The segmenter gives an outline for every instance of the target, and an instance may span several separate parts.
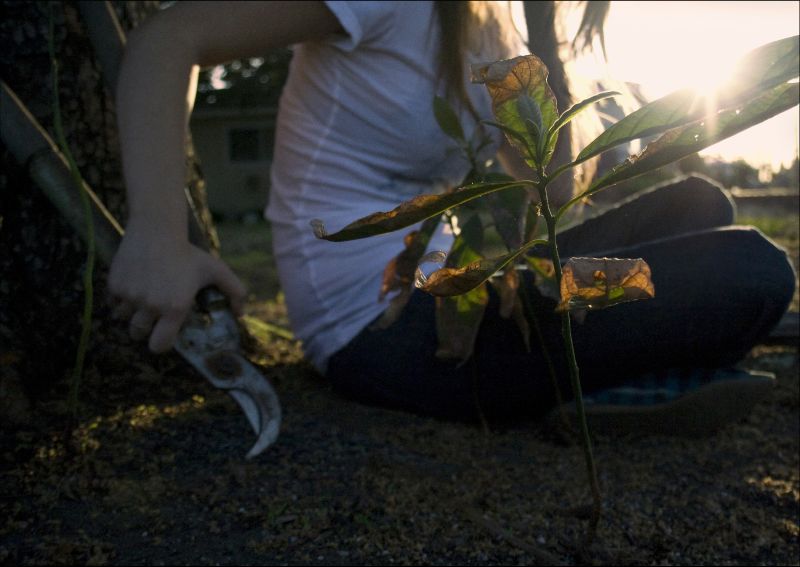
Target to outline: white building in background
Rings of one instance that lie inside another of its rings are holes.
[[[206,183],[209,208],[216,217],[229,219],[260,218],[268,199],[276,117],[279,97],[288,72],[291,50],[277,49],[259,58],[237,61],[205,70],[201,75],[195,106],[190,123],[195,147]]]
[[[273,106],[245,107],[200,107],[192,114],[191,127],[195,147],[206,183],[209,208],[215,216],[225,218],[241,218],[255,214],[260,215],[266,205],[270,183],[270,170],[273,152],[275,119],[277,108]]]

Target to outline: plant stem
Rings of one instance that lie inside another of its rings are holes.
[[[579,427],[594,505],[586,542],[587,548],[594,538],[602,509],[602,501],[597,476],[582,396],[579,373],[572,337],[570,316],[568,312],[563,312],[562,317],[562,335],[565,347],[571,383],[574,394]],[[537,185],[541,204],[541,210],[547,224],[549,248],[555,272],[557,284],[560,290],[562,272],[556,238],[556,220],[550,208],[546,187],[549,180],[540,169],[539,175],[541,180]]]
[[[69,149],[64,132],[60,108],[58,81],[58,61],[55,54],[54,37],[54,4],[50,3],[49,8],[48,44],[52,70],[53,108],[53,119],[57,142],[68,163],[72,178],[80,193],[85,214],[87,229],[87,249],[86,264],[82,279],[84,287],[84,305],[81,323],[81,333],[70,381],[70,390],[68,398],[68,408],[73,418],[77,417],[78,394],[91,330],[93,303],[93,278],[95,254],[95,246],[94,227],[89,199],[83,188],[83,180],[73,156]]]
[[[542,351],[554,391],[561,421],[566,432],[575,433],[565,412],[563,400],[558,382],[556,370],[552,359],[545,343],[544,336],[542,332],[534,309],[527,292],[527,287],[523,285],[520,288],[519,293],[529,322],[533,328]]]

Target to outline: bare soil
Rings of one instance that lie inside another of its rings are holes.
[[[82,396],[81,420],[69,426],[61,391],[34,407],[25,421],[2,425],[0,462],[0,563],[5,564],[288,564],[458,564],[783,565],[800,563],[800,408],[797,346],[759,346],[744,363],[744,367],[775,372],[778,384],[747,418],[700,440],[645,435],[621,437],[595,435],[595,448],[605,508],[594,545],[582,550],[589,494],[581,448],[538,421],[510,429],[454,424],[360,405],[340,398],[303,361],[298,343],[278,337],[264,337],[250,355],[277,387],[286,414],[279,442],[250,463],[243,458],[254,436],[237,405],[224,393],[209,386],[176,356],[156,357],[126,339],[123,327],[98,329]],[[273,296],[253,296],[249,310],[285,325],[283,305]]]

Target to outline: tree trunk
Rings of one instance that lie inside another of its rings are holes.
[[[576,102],[574,84],[571,85],[565,64],[573,60],[574,55],[565,34],[566,21],[563,14],[568,8],[567,3],[551,1],[531,1],[527,0],[523,2],[529,40],[528,45],[530,51],[541,59],[549,70],[548,82],[557,100],[559,112],[563,112]],[[572,159],[584,145],[600,134],[599,120],[595,119],[593,125],[583,121],[591,114],[583,113],[560,130],[553,158],[549,167],[550,171]],[[591,159],[573,169],[571,173],[563,175],[550,184],[548,192],[559,197],[557,201],[568,195],[586,188],[596,173],[596,159]]]
[[[30,400],[66,396],[66,379],[74,363],[83,306],[82,272],[86,261],[84,245],[1,144],[0,149],[0,412],[8,417],[23,411],[27,401],[19,395],[20,383]],[[66,139],[84,178],[117,218],[124,221],[126,214],[113,100],[105,86],[88,37],[75,3],[53,3],[54,38],[59,67],[59,92]],[[53,135],[53,102],[51,66],[48,51],[49,2],[3,1],[0,28],[0,77],[11,87],[43,126]],[[87,369],[105,352],[114,348],[114,342],[96,339],[121,325],[111,325],[105,299],[106,268],[98,265],[95,274],[95,306],[92,336]],[[192,149],[187,150],[187,182],[203,221],[205,237],[215,248],[217,242],[205,200],[205,189]],[[158,1],[113,2],[124,30],[132,29],[158,8]]]
[[[524,3],[524,8],[528,32],[528,45],[530,52],[540,58],[549,70],[548,82],[556,98],[559,112],[566,110],[573,102],[561,54],[562,47],[557,36],[556,3],[552,1],[526,1]],[[560,130],[552,162],[551,170],[572,160],[572,125],[568,124]],[[563,175],[552,184],[550,191],[563,195],[571,194],[574,190],[570,186],[572,181],[570,175]]]

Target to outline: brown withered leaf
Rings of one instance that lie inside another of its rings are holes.
[[[396,296],[391,299],[388,306],[379,319],[372,325],[372,329],[382,330],[387,328],[393,324],[400,316],[410,297],[413,292],[413,286],[407,286],[400,289]]]
[[[437,296],[450,296],[464,293],[483,283],[496,273],[504,269],[527,250],[536,245],[547,242],[536,238],[526,243],[521,247],[505,255],[494,258],[485,258],[473,261],[460,268],[449,267],[440,269],[429,276],[425,276],[423,272],[418,269],[416,275],[415,285],[422,290]],[[452,251],[448,261],[453,257]]]
[[[534,256],[524,258],[533,272],[536,287],[543,296],[559,301],[560,299],[559,287],[556,281],[555,270],[552,261],[548,259]]]
[[[517,182],[473,183],[445,193],[430,195],[419,195],[399,205],[390,211],[373,213],[351,223],[335,233],[328,232],[323,221],[319,219],[313,219],[310,223],[316,237],[335,242],[358,239],[394,231],[413,225],[428,218],[433,217],[447,210],[489,193],[512,187],[530,185],[528,181],[522,180]]]
[[[510,315],[512,319],[517,325],[521,332],[527,353],[531,351],[530,342],[530,327],[521,301],[517,301],[513,304],[513,308]]]
[[[556,98],[554,94],[547,83],[548,69],[542,61],[534,55],[525,55],[508,60],[498,61],[493,63],[472,65],[472,82],[485,84],[492,99],[492,106],[495,116],[500,118],[498,112],[503,104],[509,100],[514,101],[522,94],[526,94],[539,104],[545,129],[549,128],[558,118]],[[506,126],[514,126],[501,120]]]
[[[517,325],[521,333],[528,352],[530,351],[530,328],[525,314],[523,305],[519,298],[520,277],[518,271],[512,266],[507,268],[502,277],[489,280],[495,288],[498,294],[500,302],[499,312],[500,316],[506,319],[511,318]]]
[[[424,251],[424,247],[425,243],[420,242],[419,235],[419,231],[412,231],[404,236],[404,250],[388,262],[384,270],[379,299],[382,300],[386,295],[392,291],[408,287],[412,284],[418,261]]]
[[[600,309],[625,302],[654,297],[655,293],[649,266],[643,259],[595,258],[572,258],[567,261],[562,270],[562,277],[560,289],[561,299],[556,311],[589,310]]]
[[[329,234],[320,220],[316,219],[311,221],[315,234],[319,238],[335,241],[370,236],[396,230],[424,218],[413,218],[412,222],[405,223],[399,220],[419,211],[427,211],[431,204],[441,200],[441,195],[418,195],[407,201],[402,203],[390,211],[384,211],[372,213],[350,224],[335,234]]]
[[[494,286],[498,293],[500,301],[499,315],[507,320],[511,315],[514,307],[517,302],[517,293],[520,281],[519,274],[513,266],[508,266],[501,277],[490,280]]]
[[[385,329],[398,319],[413,292],[415,273],[419,262],[432,236],[439,224],[439,217],[432,217],[424,221],[419,230],[409,232],[404,238],[404,249],[395,257],[390,260],[384,270],[381,288],[379,295],[379,301],[383,300],[388,293],[399,290],[398,294],[390,300],[389,305],[375,325],[379,329]]]
[[[459,268],[442,268],[432,273],[419,288],[422,290],[436,296],[452,296],[466,293],[473,289],[487,278],[487,270],[483,269],[481,261],[476,261]]]

